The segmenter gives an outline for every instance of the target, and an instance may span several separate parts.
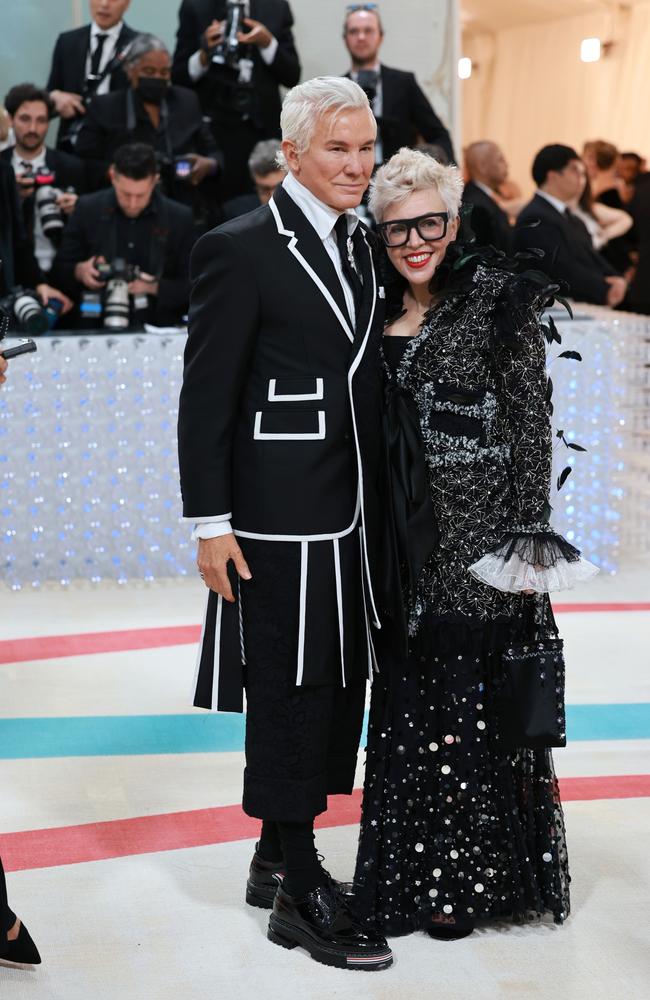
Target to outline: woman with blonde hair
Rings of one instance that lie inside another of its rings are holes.
[[[402,148],[374,177],[370,202],[385,249],[388,319],[382,346],[387,379],[387,426],[392,474],[392,502],[408,632],[408,651],[395,653],[391,671],[381,671],[373,687],[362,820],[355,882],[357,903],[364,916],[389,935],[421,929],[438,938],[458,938],[471,933],[477,921],[507,918],[519,921],[549,913],[560,924],[569,913],[569,877],[563,815],[550,751],[511,744],[497,710],[496,694],[502,670],[502,655],[525,626],[534,625],[540,638],[554,634],[548,594],[597,571],[548,525],[551,464],[550,407],[541,311],[553,292],[534,271],[516,274],[516,262],[463,249],[458,237],[462,179],[457,167],[444,166],[418,152]]]

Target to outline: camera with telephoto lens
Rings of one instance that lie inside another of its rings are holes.
[[[39,218],[43,234],[56,246],[60,245],[64,227],[64,221],[63,212],[56,201],[63,192],[55,186],[56,177],[54,172],[46,168],[41,167],[35,172],[28,168],[22,176],[33,180],[35,211]]]
[[[226,66],[239,71],[240,53],[240,43],[237,36],[245,27],[244,23],[247,5],[245,0],[227,0],[226,22],[222,39],[209,53],[212,64],[219,66]]]
[[[32,335],[41,334],[50,329],[50,321],[47,313],[34,290],[16,286],[0,302],[0,307],[9,317],[10,325]]]
[[[116,330],[123,330],[128,328],[130,320],[130,306],[129,283],[136,280],[140,277],[140,268],[136,265],[128,263],[125,259],[116,257],[111,263],[96,263],[96,269],[100,275],[101,280],[106,283],[103,298],[103,324],[105,328]]]
[[[359,70],[357,76],[357,83],[367,95],[371,108],[376,96],[379,80],[379,73],[375,70]]]

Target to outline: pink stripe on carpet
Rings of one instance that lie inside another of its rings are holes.
[[[177,626],[108,631],[8,639],[0,640],[0,664],[16,663],[57,658],[168,647],[198,643],[200,636],[200,625],[182,625]],[[559,613],[582,613],[650,611],[650,602],[613,603],[554,603],[554,610]]]
[[[650,602],[626,602],[604,603],[557,603],[553,602],[553,611],[560,613],[587,613],[610,612],[646,612],[650,611]]]
[[[103,653],[148,649],[198,643],[201,630],[200,624],[178,626],[60,635],[12,639],[0,641],[0,663],[11,663]]]
[[[25,831],[0,835],[0,853],[7,871],[17,871],[68,865],[252,839],[258,835],[260,822],[245,815],[240,806],[231,805],[212,808],[65,827]],[[565,778],[560,782],[563,802],[650,797],[650,775],[617,775],[613,776]],[[352,796],[334,796],[330,798],[328,811],[317,819],[316,827],[327,828],[357,824],[360,816],[361,790],[356,788]]]

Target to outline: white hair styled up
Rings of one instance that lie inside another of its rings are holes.
[[[382,222],[389,207],[403,201],[413,193],[435,189],[441,196],[446,206],[451,221],[458,217],[464,185],[461,171],[455,166],[442,164],[423,152],[403,147],[385,164],[378,170],[370,185],[369,207],[378,222]]]
[[[282,139],[293,142],[298,153],[302,154],[308,150],[319,120],[324,115],[330,112],[341,113],[348,110],[366,109],[374,121],[367,95],[358,84],[349,79],[341,77],[318,77],[300,84],[288,91],[283,102],[281,117]],[[284,154],[280,151],[277,156],[278,167],[289,169]]]

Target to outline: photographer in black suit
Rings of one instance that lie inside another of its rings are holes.
[[[125,88],[128,81],[121,67],[122,58],[137,32],[124,23],[123,17],[130,4],[130,0],[89,0],[91,24],[62,33],[56,40],[47,87],[62,121],[59,129],[57,145],[69,151],[73,150],[76,134],[89,102],[94,96]]]
[[[567,204],[581,195],[584,185],[585,167],[577,152],[569,147],[557,144],[544,147],[535,158],[531,172],[539,190],[518,217],[515,228],[515,248],[519,251],[537,247],[545,253],[537,266],[551,277],[568,283],[570,296],[576,300],[615,307],[624,300],[628,284],[594,248],[591,237],[584,223],[571,212]]]
[[[54,107],[47,92],[29,83],[14,86],[5,97],[5,104],[15,136],[15,145],[0,152],[0,159],[12,166],[15,173],[27,237],[42,272],[49,272],[67,220],[74,209],[78,196],[85,191],[85,174],[83,164],[75,157],[44,145]]]
[[[378,352],[383,328],[383,309],[371,249],[356,212],[373,170],[376,127],[365,93],[349,79],[322,78],[299,85],[287,95],[282,111],[283,153],[290,172],[268,204],[203,236],[192,255],[192,297],[179,416],[179,452],[184,514],[199,539],[198,566],[209,593],[195,701],[196,706],[242,712],[243,686],[247,698],[244,810],[263,821],[260,841],[251,864],[246,897],[249,904],[273,909],[267,935],[284,948],[302,944],[316,960],[343,968],[386,968],[393,959],[384,939],[358,924],[330,876],[323,870],[314,845],[314,817],[327,809],[327,794],[352,792],[368,674],[372,672],[370,630],[380,626],[378,615],[382,379]]]
[[[0,159],[0,299],[19,286],[36,291],[41,303],[45,305],[49,299],[57,299],[61,304],[62,313],[68,312],[73,306],[69,298],[56,288],[50,286],[40,268],[25,231],[23,215],[18,195],[15,176],[11,164]]]
[[[187,311],[189,292],[189,259],[195,236],[191,210],[158,193],[158,168],[153,150],[145,144],[134,144],[117,150],[110,173],[112,188],[80,198],[67,228],[52,272],[78,303],[84,290],[98,295],[105,291],[106,282],[97,265],[123,260],[128,268],[137,268],[138,273],[128,279],[128,327],[141,327],[145,322],[160,326],[178,325]]]
[[[223,148],[225,164],[222,192],[224,199],[252,190],[247,161],[254,146],[261,139],[278,137],[281,105],[280,86],[292,87],[299,81],[301,68],[292,33],[293,17],[287,0],[250,0],[234,5],[242,28],[238,33],[239,44],[234,52],[225,55],[221,49],[229,11],[233,11],[231,0],[183,0],[179,14],[179,23],[172,75],[174,83],[195,88],[204,113],[211,118],[216,138]],[[217,64],[215,58],[225,57],[225,63]]]
[[[215,215],[217,200],[216,182],[222,160],[211,130],[204,121],[197,96],[190,88],[171,85],[171,57],[164,43],[154,35],[143,34],[136,37],[123,64],[130,84],[127,89],[95,98],[88,109],[75,149],[76,154],[89,162],[99,187],[108,182],[108,170],[117,149],[124,145],[137,142],[149,144],[156,152],[160,169],[162,190],[169,197],[194,207],[198,218]]]
[[[479,246],[492,246],[509,254],[513,249],[514,234],[507,215],[497,202],[499,186],[504,182],[508,175],[508,164],[501,150],[495,143],[488,141],[479,141],[469,145],[465,151],[465,168],[470,178],[463,191],[463,205],[472,205],[470,224]]]
[[[379,127],[376,158],[378,164],[386,161],[403,146],[414,147],[421,141],[441,146],[451,163],[455,160],[451,138],[448,130],[437,116],[429,101],[411,72],[393,69],[381,64],[379,55],[384,36],[382,21],[376,4],[359,4],[348,5],[342,36],[352,60],[352,68],[346,75],[360,83],[368,95]]]

